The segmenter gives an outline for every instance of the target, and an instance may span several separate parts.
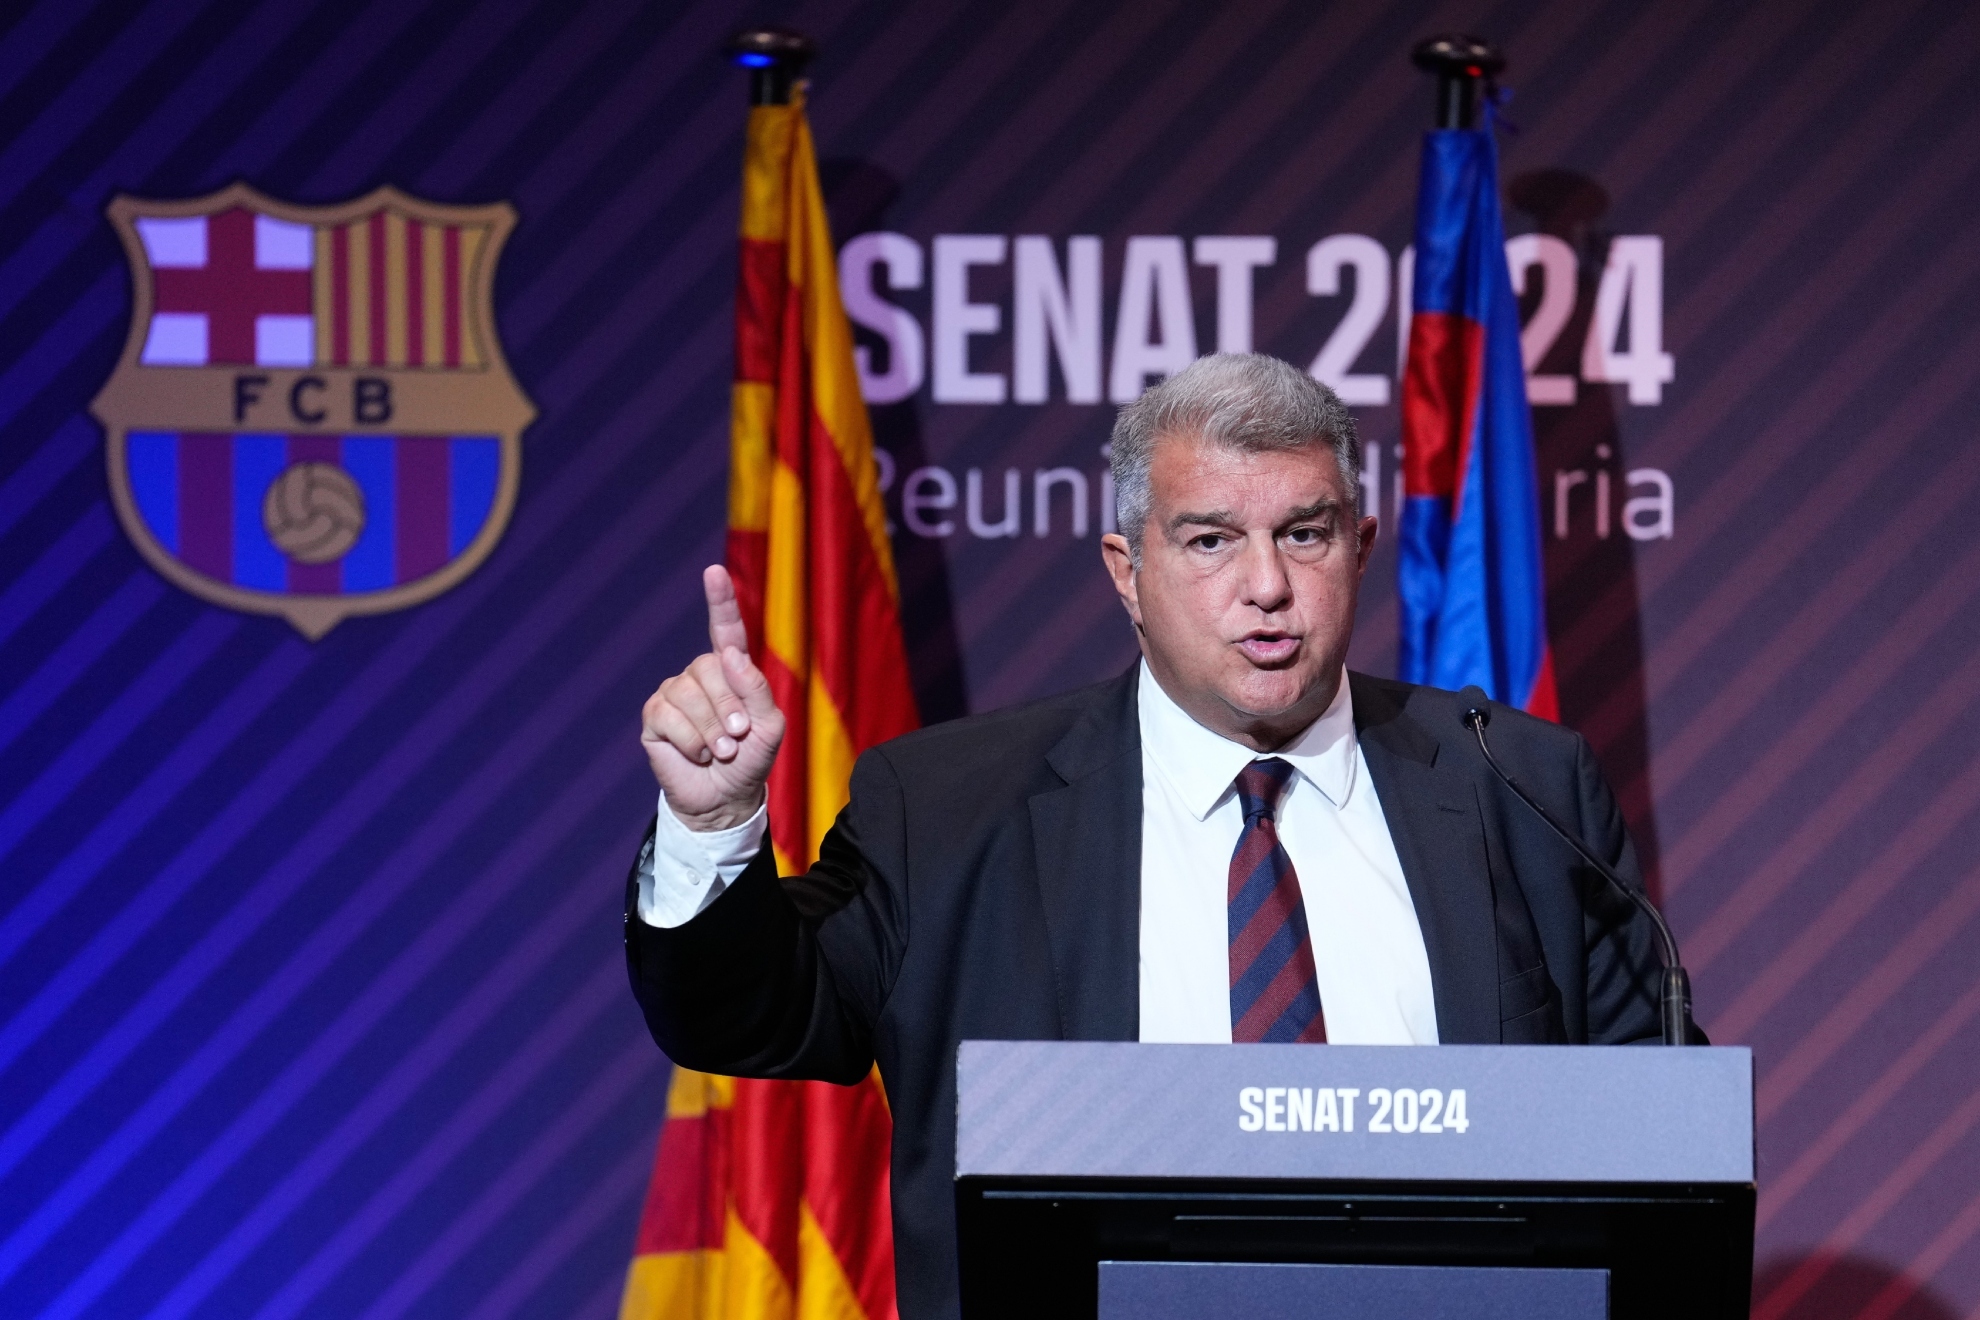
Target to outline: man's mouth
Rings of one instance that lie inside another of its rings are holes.
[[[1257,632],[1241,640],[1237,645],[1254,664],[1263,665],[1281,664],[1291,659],[1298,651],[1301,640],[1298,636],[1274,632]]]

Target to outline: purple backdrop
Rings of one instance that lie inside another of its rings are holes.
[[[1967,1315],[1980,1308],[1980,763],[1972,754],[1980,689],[1980,226],[1980,9],[1958,3],[1239,3],[644,4],[636,0],[39,0],[0,15],[0,1311],[26,1315],[608,1315],[615,1304],[662,1105],[665,1071],[626,992],[616,937],[621,880],[653,793],[633,732],[641,698],[702,642],[696,573],[720,548],[743,79],[713,52],[744,18],[790,22],[820,38],[812,118],[866,328],[922,708],[932,719],[1050,692],[1116,671],[1132,646],[1096,563],[1108,402],[1190,353],[1250,342],[1342,383],[1358,408],[1389,512],[1397,303],[1428,86],[1404,56],[1430,30],[1475,29],[1507,48],[1518,133],[1504,141],[1509,223],[1525,270],[1552,622],[1566,718],[1596,742],[1645,846],[1694,971],[1703,1024],[1759,1060],[1761,1297],[1772,1315]],[[334,203],[388,182],[436,202],[512,202],[522,216],[495,283],[502,342],[541,415],[525,436],[521,502],[493,558],[451,594],[305,642],[283,622],[204,606],[143,566],[109,509],[101,432],[85,411],[126,335],[129,277],[103,208],[115,192],[189,198],[239,178],[294,203]],[[1393,555],[1373,565],[1355,661],[1380,673],[1394,660]]]

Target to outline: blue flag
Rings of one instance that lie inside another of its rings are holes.
[[[1403,389],[1404,505],[1400,529],[1401,679],[1451,689],[1477,684],[1494,700],[1557,720],[1558,706],[1546,630],[1541,536],[1518,310],[1512,290],[1498,199],[1496,146],[1490,130],[1434,130],[1425,136],[1416,226],[1412,314]]]

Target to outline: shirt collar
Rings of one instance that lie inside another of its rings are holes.
[[[1196,818],[1202,821],[1232,789],[1232,781],[1249,761],[1272,756],[1283,758],[1337,808],[1345,805],[1355,785],[1357,759],[1352,697],[1344,668],[1336,697],[1326,711],[1286,747],[1270,753],[1257,753],[1200,725],[1164,691],[1143,659],[1138,687],[1139,724],[1145,753]]]

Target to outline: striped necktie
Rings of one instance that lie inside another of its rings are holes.
[[[1227,911],[1229,942],[1230,1002],[1233,1041],[1323,1043],[1327,1040],[1310,938],[1297,875],[1277,833],[1274,814],[1295,772],[1293,766],[1281,758],[1252,761],[1236,778],[1235,787],[1245,820],[1230,866]]]

